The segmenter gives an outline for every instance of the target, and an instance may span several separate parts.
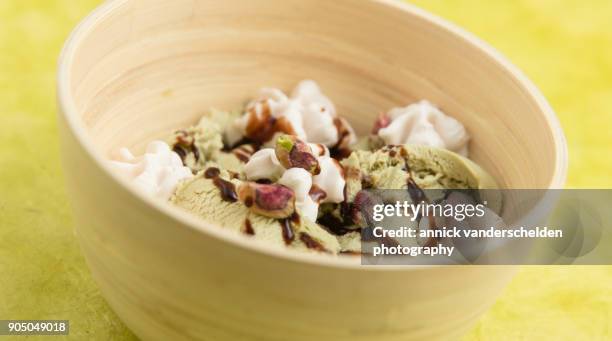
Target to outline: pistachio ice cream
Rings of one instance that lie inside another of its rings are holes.
[[[315,81],[303,81],[288,95],[277,89],[266,88],[240,112],[212,110],[204,115],[196,125],[175,131],[166,142],[154,141],[143,156],[136,158],[124,148],[113,165],[120,171],[132,177],[139,187],[222,228],[273,244],[310,252],[360,254],[364,242],[377,242],[362,235],[363,219],[361,209],[372,200],[367,194],[369,190],[390,189],[405,190],[413,202],[431,200],[424,195],[423,189],[438,189],[442,192],[457,189],[496,188],[496,183],[484,170],[467,158],[469,136],[461,124],[425,101],[402,108],[394,108],[376,120],[370,135],[358,138],[348,121],[338,115],[332,101],[323,94]]]

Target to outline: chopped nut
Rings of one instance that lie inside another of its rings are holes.
[[[295,194],[290,188],[277,184],[260,184],[252,182],[246,182],[239,186],[238,192],[239,200],[245,204],[254,213],[269,217],[278,219],[287,217],[294,213],[295,209]]]
[[[291,135],[282,135],[277,140],[275,150],[276,156],[280,163],[286,168],[302,168],[315,175],[320,173],[320,168],[317,159],[310,146],[296,137]]]

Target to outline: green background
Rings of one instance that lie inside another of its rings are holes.
[[[0,0],[0,319],[70,319],[72,339],[130,339],[134,337],[107,306],[91,278],[74,237],[70,210],[67,201],[60,167],[55,110],[55,76],[57,56],[64,40],[74,25],[101,1],[97,0]],[[490,43],[512,60],[540,87],[558,114],[567,136],[570,153],[568,187],[611,188],[612,152],[612,1],[547,0],[529,1],[444,1],[418,0],[416,4],[466,28]],[[524,267],[499,299],[467,336],[467,340],[612,339],[612,267],[552,267]]]

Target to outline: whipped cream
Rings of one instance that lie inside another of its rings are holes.
[[[416,144],[448,149],[466,157],[468,156],[468,145],[469,137],[463,125],[455,119],[445,114],[436,107],[427,101],[423,100],[405,107],[394,108],[387,113],[386,118],[391,121],[385,126],[380,128],[376,134],[382,138],[386,144]]]
[[[250,157],[249,161],[245,164],[243,169],[248,180],[253,180],[268,179],[274,181],[280,178],[285,171],[285,168],[280,163],[273,148],[264,148],[256,152]]]
[[[309,194],[310,189],[312,186],[312,177],[309,172],[302,168],[292,168],[285,171],[279,180],[278,183],[292,189],[295,195],[297,209],[301,214],[309,219],[313,222],[315,222],[317,218],[319,204],[313,201]]]
[[[179,155],[171,150],[168,144],[162,141],[154,141],[149,143],[144,154],[136,158],[127,148],[119,148],[117,160],[110,161],[111,166],[120,173],[129,178],[133,184],[149,195],[165,199],[168,199],[173,193],[180,181],[186,179],[193,177],[191,170],[184,166]]]
[[[304,80],[299,83],[292,92],[291,98],[277,88],[264,88],[260,90],[259,96],[248,104],[245,113],[229,125],[225,132],[225,137],[228,144],[233,145],[246,136],[249,124],[253,122],[262,122],[269,115],[277,120],[283,119],[291,131],[279,131],[279,133],[287,133],[293,135],[306,142],[319,143],[329,147],[336,145],[341,137],[335,124],[336,110],[331,100],[322,93],[318,85],[313,80]],[[349,133],[348,141],[353,143],[356,139],[353,129],[342,119],[342,123]],[[270,136],[268,141],[274,141],[276,136]]]
[[[345,181],[342,168],[337,161],[329,156],[317,157],[321,171],[318,175],[313,176],[313,184],[317,185],[321,189],[326,192],[326,196],[322,202],[338,203],[344,201],[344,193]]]

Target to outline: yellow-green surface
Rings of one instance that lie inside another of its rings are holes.
[[[63,40],[78,20],[97,4],[100,0],[0,0],[0,319],[70,319],[72,339],[132,339],[132,335],[109,309],[93,283],[72,232],[72,222],[62,183],[55,124],[54,79],[56,59]],[[570,151],[569,187],[611,188],[612,147],[612,1],[556,0],[443,1],[419,0],[417,4],[466,28],[490,43],[511,59],[540,87],[557,112],[567,135]],[[612,338],[612,267],[524,267],[492,308],[466,337],[467,340],[541,339],[602,340]]]

